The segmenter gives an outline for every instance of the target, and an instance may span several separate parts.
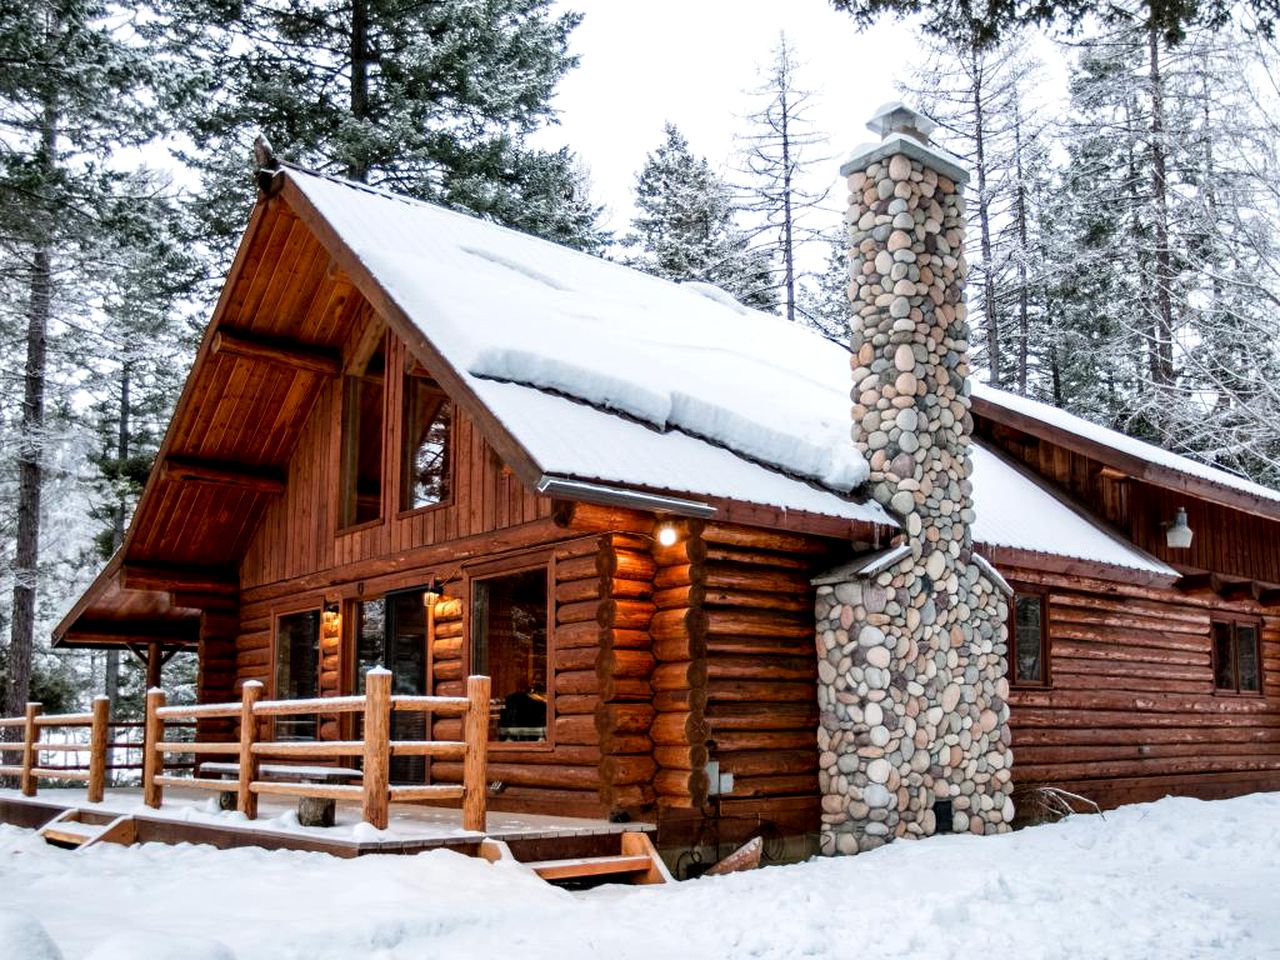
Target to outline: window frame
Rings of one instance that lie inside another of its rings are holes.
[[[456,499],[457,473],[457,422],[459,406],[436,379],[415,363],[410,363],[401,375],[396,466],[395,515],[397,519],[405,518],[453,506]],[[415,379],[429,381],[451,406],[451,414],[447,450],[448,496],[437,503],[414,507],[404,507],[405,484],[411,455],[407,443],[409,422],[408,409],[408,388],[410,381]]]
[[[337,428],[338,446],[338,461],[336,473],[335,522],[335,536],[341,537],[383,524],[387,519],[387,437],[389,422],[389,379],[392,342],[388,331],[383,330],[374,342],[374,348],[354,366],[358,373],[349,368],[338,379]],[[379,496],[377,517],[365,520],[346,522],[349,501],[355,514],[355,492],[350,487],[357,481],[359,473],[358,453],[353,453],[358,444],[350,432],[351,414],[351,397],[357,384],[371,380],[380,381],[381,415],[378,433]],[[372,376],[367,373],[367,366],[380,351],[383,358],[383,369],[380,375]]]
[[[1048,591],[1034,586],[1013,584],[1013,593],[1008,602],[1009,609],[1006,626],[1008,635],[1007,650],[1008,667],[1007,678],[1011,689],[1050,689],[1052,685],[1051,661],[1050,600]],[[1041,610],[1040,625],[1041,679],[1023,679],[1018,675],[1017,634],[1017,599],[1033,597],[1039,601]]]
[[[468,676],[474,673],[475,634],[474,623],[475,581],[484,580],[541,569],[546,572],[547,607],[546,622],[547,652],[547,733],[544,741],[488,741],[489,753],[550,752],[555,749],[556,698],[555,638],[556,608],[555,588],[556,584],[555,551],[544,549],[535,552],[525,553],[501,560],[480,563],[463,569],[466,600],[463,609],[463,631],[468,640],[464,650],[464,671]]]
[[[323,660],[324,602],[314,599],[281,605],[271,609],[270,671],[269,700],[294,699],[282,696],[279,687],[278,663],[280,640],[280,621],[285,618],[308,613],[316,613],[318,617],[316,644],[316,670],[314,680],[317,699],[322,699],[321,678],[323,671]],[[269,717],[271,737],[275,739],[278,717]],[[317,714],[315,741],[322,741],[321,724]]]
[[[1260,617],[1250,615],[1216,611],[1211,614],[1209,634],[1211,677],[1214,696],[1260,698],[1264,696],[1265,686],[1265,669],[1262,657],[1262,625]],[[1240,682],[1239,634],[1237,630],[1241,625],[1253,629],[1258,686],[1257,690],[1241,689]],[[1234,687],[1218,687],[1218,647],[1214,628],[1219,624],[1227,625],[1230,629]]]

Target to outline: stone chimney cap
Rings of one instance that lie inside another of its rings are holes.
[[[930,136],[937,126],[936,122],[924,114],[908,106],[901,101],[891,101],[880,106],[867,124],[868,129],[886,139],[891,133],[901,133],[913,137],[923,144],[928,144]]]

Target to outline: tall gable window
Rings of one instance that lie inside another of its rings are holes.
[[[1028,686],[1048,686],[1048,630],[1046,597],[1040,594],[1019,594],[1013,601],[1009,628],[1010,650],[1010,679],[1012,684]]]
[[[350,527],[378,520],[382,515],[385,337],[382,343],[365,364],[360,374],[347,376],[344,381],[342,436],[341,495],[339,527]]]
[[[433,379],[409,372],[404,377],[400,508],[407,511],[447,503],[451,497],[453,404]]]
[[[1215,620],[1212,624],[1215,689],[1225,692],[1242,693],[1261,693],[1261,676],[1257,621]]]

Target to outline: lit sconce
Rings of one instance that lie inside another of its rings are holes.
[[[679,540],[679,534],[677,529],[673,524],[667,523],[659,527],[656,534],[656,539],[659,544],[664,547],[671,547]]]
[[[1188,524],[1187,515],[1185,508],[1179,507],[1176,512],[1174,520],[1166,524],[1166,538],[1167,546],[1172,549],[1184,549],[1189,548],[1192,542],[1193,532]]]
[[[424,593],[424,603],[429,607],[433,607],[441,599],[446,596],[444,583],[438,578],[433,578],[428,585]]]

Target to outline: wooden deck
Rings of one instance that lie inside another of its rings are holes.
[[[160,810],[145,807],[141,788],[108,789],[101,803],[87,803],[84,789],[42,789],[37,797],[24,797],[19,790],[0,789],[0,822],[31,828],[40,827],[67,809],[79,809],[87,822],[131,815],[137,826],[137,842],[202,843],[225,849],[244,846],[321,852],[348,858],[372,854],[412,854],[434,849],[450,849],[469,855],[481,855],[480,845],[485,839],[505,842],[521,859],[594,856],[617,845],[620,833],[654,833],[656,826],[646,823],[620,823],[573,817],[489,812],[486,832],[463,830],[461,810],[401,803],[391,803],[389,828],[379,831],[362,822],[359,803],[338,803],[333,828],[298,826],[294,803],[284,798],[262,797],[258,820],[249,821],[234,812],[218,812],[208,792],[170,787]]]

